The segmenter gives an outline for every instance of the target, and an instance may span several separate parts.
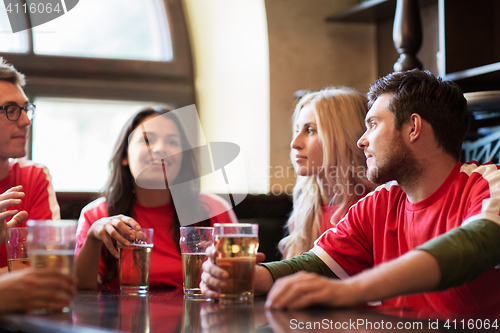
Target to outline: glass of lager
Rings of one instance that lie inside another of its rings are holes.
[[[136,239],[130,242],[130,246],[123,246],[122,244],[118,244],[118,248],[120,256],[119,262],[120,280],[120,287],[123,292],[129,294],[144,295],[148,292],[151,261],[151,254],[153,246],[153,229],[149,228],[144,228],[139,231],[136,231]]]
[[[230,303],[249,303],[253,302],[254,290],[254,280],[256,260],[256,256],[259,244],[258,235],[258,225],[241,223],[235,224],[221,224],[215,223],[215,263],[229,273],[229,278],[226,282],[227,286],[220,290],[220,294],[219,299],[221,304]]]
[[[77,220],[28,220],[27,224],[28,228],[28,250],[31,266],[35,269],[42,268],[56,270],[64,274],[73,275],[74,254],[76,245],[76,240]],[[43,314],[51,311],[43,309],[39,309],[32,312],[35,314]],[[64,308],[62,312],[69,312],[70,308]]]
[[[21,269],[26,268],[30,266],[30,261],[28,255],[27,241],[28,233],[28,227],[21,227],[17,228],[6,228],[6,236],[7,240],[6,244],[8,267],[9,272],[12,271]]]
[[[190,298],[203,298],[200,288],[202,265],[205,259],[205,252],[207,247],[213,245],[214,231],[214,227],[180,227],[180,247],[182,259],[183,281],[183,285],[184,295]]]

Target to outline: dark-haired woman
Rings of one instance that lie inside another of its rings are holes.
[[[80,289],[94,289],[98,287],[102,290],[119,289],[118,258],[117,242],[127,246],[135,237],[135,232],[143,228],[154,228],[154,243],[150,276],[150,288],[182,287],[182,271],[181,256],[178,245],[180,224],[179,215],[173,203],[169,184],[190,183],[180,190],[181,203],[200,216],[196,225],[207,226],[217,223],[237,223],[236,217],[227,202],[220,197],[210,193],[200,192],[199,172],[194,154],[181,123],[175,112],[163,109],[146,108],[140,111],[131,118],[124,127],[119,137],[111,162],[111,175],[102,197],[92,202],[82,210],[77,233],[78,243],[76,251],[75,269]],[[215,216],[209,212],[223,212]]]

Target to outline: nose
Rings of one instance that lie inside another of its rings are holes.
[[[299,150],[303,148],[303,141],[302,141],[300,133],[299,133],[292,139],[291,144],[291,148],[294,149]]]
[[[368,141],[366,137],[367,133],[367,131],[366,130],[357,142],[357,146],[362,149],[366,149],[364,148],[368,147]]]
[[[21,114],[19,119],[18,119],[17,123],[19,127],[29,127],[32,123],[32,122],[28,117],[26,111],[22,110],[21,110]]]

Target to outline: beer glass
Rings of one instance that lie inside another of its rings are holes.
[[[180,230],[180,241],[179,241],[182,259],[183,281],[183,288],[185,296],[196,298],[202,298],[202,295],[200,287],[202,268],[202,264],[205,259],[206,247],[213,245],[214,227],[181,227]]]
[[[46,268],[53,269],[65,274],[71,275],[73,271],[74,254],[76,245],[76,238],[77,220],[30,220],[27,222],[28,228],[28,249],[32,267],[36,268]]]
[[[8,267],[9,272],[12,271],[21,269],[26,268],[30,266],[30,261],[28,255],[27,241],[28,233],[28,227],[21,227],[17,228],[6,228],[6,236],[7,240],[6,244]]]
[[[149,282],[151,259],[151,254],[153,246],[153,229],[144,228],[139,231],[136,231],[136,239],[130,243],[130,246],[125,246],[121,244],[118,244],[120,273],[120,287],[123,292],[129,294],[147,294],[149,287]]]
[[[73,272],[74,254],[76,245],[76,238],[77,220],[28,220],[27,224],[28,228],[28,239],[27,237],[28,251],[31,265],[35,270],[40,268],[56,270],[64,274],[71,275]],[[42,309],[36,309],[31,311],[32,314],[44,314],[52,312],[52,310]],[[61,312],[69,312],[71,308],[65,307]]]
[[[226,282],[226,287],[221,289],[219,295],[219,300],[221,304],[230,303],[249,303],[253,302],[254,290],[254,280],[256,260],[256,256],[259,244],[258,235],[258,224],[221,224],[215,223],[215,261],[217,265],[229,273],[229,278]]]

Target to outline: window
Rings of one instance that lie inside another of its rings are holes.
[[[53,186],[56,191],[83,192],[97,192],[102,190],[109,175],[108,163],[112,155],[113,149],[121,129],[131,115],[146,104],[139,102],[70,99],[54,98],[36,98],[34,102],[37,107],[33,129],[33,160],[48,167],[53,177]]]
[[[11,28],[10,23],[5,6],[0,5],[0,52],[24,53],[28,51],[29,40],[28,39],[28,34],[26,31],[20,32],[13,34]]]
[[[34,50],[35,54],[66,56],[161,61],[169,61],[173,59],[172,47],[167,19],[163,4],[157,1],[117,0],[86,0],[79,2],[77,6],[62,16],[39,26],[33,28],[34,42]]]
[[[26,95],[38,106],[33,123],[28,157],[49,167],[56,191],[101,191],[108,176],[108,163],[120,130],[132,113],[147,105],[169,105],[175,108],[194,104],[194,88],[190,45],[180,0],[86,0],[77,2],[76,6],[53,20],[23,32],[12,33],[4,6],[0,4],[0,55],[27,76]],[[34,19],[26,15],[26,22]]]

